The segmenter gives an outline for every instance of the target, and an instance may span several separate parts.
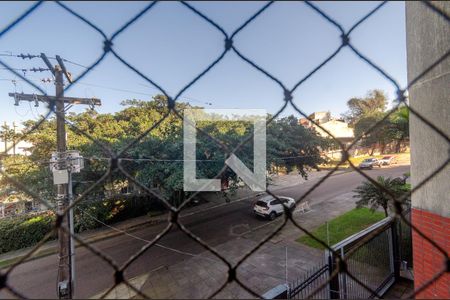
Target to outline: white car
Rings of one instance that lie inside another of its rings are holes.
[[[386,155],[388,156],[385,156],[379,160],[380,164],[383,165],[387,165],[396,164],[397,162],[396,157],[391,155]]]
[[[284,209],[283,205],[292,210],[295,205],[295,200],[289,197],[277,196],[279,200],[270,195],[268,195],[259,199],[254,205],[253,210],[255,214],[260,216],[269,218],[271,220],[275,219],[279,215],[284,214]]]

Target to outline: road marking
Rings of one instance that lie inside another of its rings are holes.
[[[87,215],[99,223],[117,232],[119,232],[137,240],[139,240],[147,244],[151,243],[152,241],[145,239],[139,237],[126,231],[120,229],[113,226],[107,224],[97,219],[88,213],[84,212]],[[187,252],[182,251],[166,246],[163,245],[159,243],[157,243],[153,245],[167,250],[168,250],[184,255],[195,257],[200,257],[200,258],[212,261],[219,261],[207,257],[203,257],[196,254],[194,254]]]
[[[246,232],[242,233],[237,236],[241,237],[242,237],[242,236],[252,232],[258,230],[267,226],[277,221],[278,221],[278,219],[274,219],[276,220],[273,220],[269,222],[256,227],[252,228]]]
[[[229,235],[232,236],[238,236],[242,235],[239,233],[235,233],[235,231],[239,231],[239,229],[244,229],[244,232],[248,232],[246,231],[250,230],[250,225],[247,223],[243,223],[245,224],[240,224],[232,225],[229,230]]]

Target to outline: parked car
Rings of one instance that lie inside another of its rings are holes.
[[[292,210],[295,205],[295,201],[293,198],[281,196],[277,196],[279,200],[270,195],[259,198],[254,205],[253,210],[256,215],[268,218],[271,220],[275,219],[279,215],[284,214],[284,209],[283,205]]]
[[[381,167],[381,164],[379,160],[375,158],[368,158],[364,160],[359,164],[359,168],[362,169],[373,169],[374,165],[375,166]]]
[[[379,160],[382,166],[383,165],[387,165],[396,164],[397,162],[397,160],[395,156],[391,155],[387,156],[382,157],[380,160]]]

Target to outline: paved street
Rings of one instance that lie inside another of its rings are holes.
[[[173,229],[159,241],[158,245],[149,249],[126,270],[125,278],[134,278],[132,282],[150,296],[162,298],[171,297],[179,298],[206,297],[225,280],[226,270],[225,265],[177,228]],[[251,208],[252,199],[232,203],[182,218],[180,222],[209,245],[214,247],[229,260],[234,262],[252,248],[281,222],[282,217],[272,222],[254,217]],[[302,233],[289,224],[282,232],[267,243],[238,269],[238,277],[256,291],[262,293],[278,283],[283,283],[285,279],[285,252],[288,247],[288,277],[294,279],[323,258],[323,253],[315,249],[310,249],[292,241]],[[310,229],[354,207],[351,191],[365,179],[355,171],[331,177],[308,197],[313,211],[303,214],[295,214],[296,218],[302,225]],[[57,255],[51,255],[22,264],[14,271],[8,281],[14,287],[28,297],[35,298],[54,298],[56,295]],[[76,252],[76,297],[83,298],[96,296],[113,284],[113,269],[106,263],[86,249],[79,247]],[[132,233],[135,237],[122,235],[92,244],[114,260],[120,265],[160,232],[168,224],[162,224],[137,230]],[[313,179],[302,184],[285,188],[276,192],[279,195],[299,197],[319,179]],[[399,176],[408,171],[410,166],[399,166],[366,171],[371,176]],[[229,287],[219,297],[235,298],[249,296],[240,288]],[[122,290],[116,290],[115,297],[130,297]],[[3,290],[0,297],[6,297]]]

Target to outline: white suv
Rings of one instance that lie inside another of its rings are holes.
[[[254,205],[253,209],[255,214],[263,217],[267,217],[271,220],[275,219],[279,215],[283,214],[284,210],[283,205],[292,210],[295,205],[295,200],[289,197],[277,196],[279,200],[270,195],[268,195],[258,200]]]

